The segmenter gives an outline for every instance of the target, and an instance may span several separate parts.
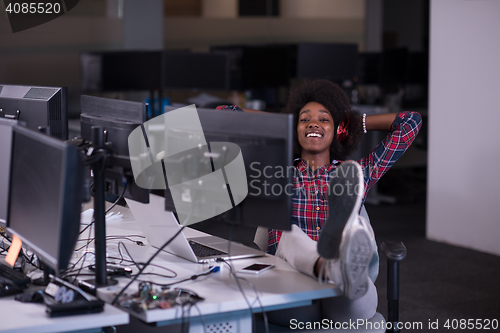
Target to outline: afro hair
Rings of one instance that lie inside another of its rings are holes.
[[[348,96],[345,93],[337,84],[327,80],[315,80],[313,81],[308,81],[291,90],[288,100],[283,112],[294,115],[294,127],[295,131],[294,140],[294,152],[296,157],[300,157],[301,149],[298,141],[297,132],[298,118],[300,110],[309,102],[316,102],[324,106],[330,113],[334,121],[335,131],[333,140],[330,146],[330,160],[344,160],[350,156],[358,147],[363,137],[362,122],[361,118],[358,113],[352,110],[350,104]],[[347,136],[340,142],[337,132],[338,126],[342,123],[346,124]]]

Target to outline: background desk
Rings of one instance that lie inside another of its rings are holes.
[[[239,274],[254,285],[261,303],[261,307],[251,286],[245,281],[240,282],[253,312],[269,311],[307,305],[311,304],[312,300],[336,296],[340,294],[339,290],[328,284],[321,284],[309,277],[294,270],[287,262],[274,256],[266,255],[265,257],[235,260],[231,263],[236,271],[254,262],[275,263],[275,268],[256,276],[245,274]],[[205,299],[196,304],[196,308],[192,308],[190,319],[190,332],[204,332],[202,324],[210,328],[231,326],[232,330],[223,332],[251,332],[251,313],[248,306],[227,266],[221,263],[216,263],[221,265],[221,271],[200,278],[194,281],[183,282],[175,286],[185,288],[195,292]],[[160,283],[169,283],[204,271],[208,268],[208,264],[196,264],[170,254],[163,252],[152,263],[169,268],[176,272],[178,277],[174,279],[147,276],[141,277],[141,280],[148,280]],[[112,236],[119,236],[142,235],[141,229],[127,208],[115,207],[113,211],[119,211],[124,214],[123,219],[107,222],[107,240],[108,255],[118,252],[118,239],[114,240]],[[129,310],[130,314],[146,323],[153,323],[157,326],[179,324],[184,319],[181,307],[175,307],[170,309],[155,309],[140,313]],[[133,242],[126,242],[128,251],[134,260],[140,262],[146,262],[156,250],[149,245],[145,239],[137,238],[147,245],[140,246]],[[110,302],[118,291],[130,280],[120,277],[118,285],[99,289],[98,294],[100,298]],[[185,232],[186,237],[204,236],[201,232],[186,227]],[[161,273],[161,269],[156,267],[146,268],[145,272],[156,272]],[[132,284],[127,293],[137,292],[138,284]]]

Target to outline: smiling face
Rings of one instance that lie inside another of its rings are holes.
[[[322,105],[316,102],[310,102],[300,109],[297,128],[298,140],[302,150],[302,156],[304,159],[304,154],[328,154],[328,159],[330,146],[334,137],[334,132],[335,128],[333,119],[329,111]]]

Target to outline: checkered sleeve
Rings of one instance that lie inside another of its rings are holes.
[[[216,110],[227,110],[234,111],[243,112],[243,108],[242,110],[238,105],[220,105],[216,107]]]
[[[385,174],[410,146],[416,137],[422,125],[422,119],[420,114],[416,112],[400,112],[397,116],[392,125],[392,129],[384,140],[367,156],[358,161],[363,169],[365,185],[365,192],[364,197],[366,197],[369,189]]]

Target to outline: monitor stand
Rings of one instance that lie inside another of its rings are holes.
[[[91,167],[93,166],[95,195],[94,196],[95,238],[95,275],[94,279],[80,281],[80,287],[95,296],[98,288],[104,287],[112,285],[116,285],[118,281],[107,277],[106,262],[106,235],[105,212],[105,166],[101,165],[107,160],[103,157]],[[94,150],[105,149],[104,138],[104,133],[101,127],[92,127],[92,143]]]
[[[54,270],[40,260],[40,263],[42,267],[43,271],[43,277],[41,277],[32,281],[33,284],[39,286],[46,286],[51,282],[50,275],[55,275],[55,274]]]

